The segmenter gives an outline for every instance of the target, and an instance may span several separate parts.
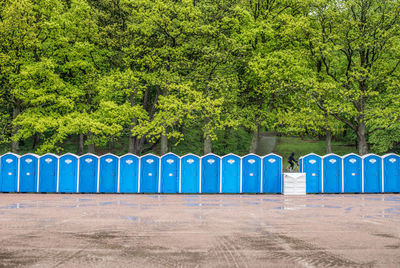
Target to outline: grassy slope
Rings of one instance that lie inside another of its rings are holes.
[[[301,156],[306,155],[310,153],[315,153],[321,155],[325,155],[325,141],[316,140],[310,139],[302,139],[298,137],[279,137],[277,145],[275,148],[274,153],[281,155],[284,159],[284,166],[288,165],[287,164],[287,159],[292,152],[296,153],[295,154],[295,158],[297,159]],[[350,153],[357,153],[356,147],[352,146],[348,146],[341,142],[332,142],[332,149],[333,153],[340,155],[344,155]]]

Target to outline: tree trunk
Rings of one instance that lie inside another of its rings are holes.
[[[132,132],[136,124],[137,123],[136,118],[132,118],[131,121],[132,123],[130,129],[128,149],[128,152],[133,154],[137,154],[136,148],[137,138],[137,137],[132,135]],[[135,97],[136,99],[136,94],[131,93],[130,97],[130,101],[131,107],[134,107],[136,102]],[[147,95],[147,90],[146,93]]]
[[[130,137],[130,153],[132,153],[139,156],[141,153],[142,152],[144,143],[146,138],[144,137],[138,138],[137,136],[134,136]]]
[[[212,145],[210,136],[207,134],[206,133],[206,138],[205,136],[203,147],[203,151],[204,155],[211,153],[212,153]]]
[[[259,132],[260,128],[258,124],[256,128],[256,129],[253,133],[252,141],[251,141],[249,153],[256,153],[258,147],[259,139]]]
[[[33,137],[32,150],[34,150],[39,143],[40,141],[39,136],[36,134],[34,134]]]
[[[96,154],[95,153],[95,145],[93,144],[88,144],[88,153]]]
[[[20,142],[11,140],[11,150],[13,153],[17,153],[19,149],[19,143]],[[13,122],[20,113],[20,108],[18,103],[16,103],[13,108]],[[17,133],[18,129],[17,127],[13,125],[12,134],[13,135],[15,135]]]
[[[205,155],[211,153],[212,153],[212,143],[211,138],[209,134],[208,123],[209,125],[210,120],[209,118],[205,118],[204,125],[205,125],[205,129],[203,145],[203,154]]]
[[[95,145],[93,143],[89,143],[91,144],[88,144],[88,153],[90,153],[94,154],[95,152]],[[88,139],[90,140],[92,137],[93,135],[90,131],[88,134]]]
[[[132,136],[132,134],[130,134],[129,139],[128,152],[133,154],[137,153],[135,152],[136,136]]]
[[[83,154],[84,144],[84,137],[83,133],[79,133],[78,138],[78,148],[77,155],[81,155]]]
[[[331,145],[332,137],[332,131],[328,129],[326,129],[326,154],[328,154],[332,153],[332,143]]]
[[[167,135],[163,134],[161,134],[160,152],[160,154],[161,156],[167,153],[168,151],[168,139]]]
[[[366,128],[365,123],[361,121],[358,125],[357,138],[357,147],[359,155],[364,155],[368,153],[368,149],[366,133]]]
[[[115,141],[113,137],[112,137],[109,143],[109,152],[113,154],[115,153]]]

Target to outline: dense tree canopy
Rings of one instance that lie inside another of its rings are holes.
[[[248,152],[255,152],[260,129],[289,134],[326,136],[328,147],[333,136],[342,135],[353,136],[360,154],[365,154],[370,150],[381,153],[400,148],[400,2],[391,0],[324,0],[310,1],[288,0],[158,0],[0,0],[0,143],[9,144],[12,151],[17,152],[19,144],[30,141],[35,152],[61,152],[65,143],[76,138],[77,152],[94,152],[94,147],[111,148],[120,142],[131,153],[141,154],[157,146],[162,155],[180,142],[191,142],[193,153],[210,152],[229,153],[230,147],[213,149],[213,141],[219,139],[222,144],[231,137],[234,130],[245,130],[253,136],[252,142],[241,140],[235,142],[248,142]]]

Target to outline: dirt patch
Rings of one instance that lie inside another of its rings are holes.
[[[386,245],[385,248],[392,249],[399,249],[400,248],[400,244],[396,244],[394,245]]]
[[[328,252],[322,248],[313,245],[302,240],[285,235],[262,231],[260,235],[254,236],[237,236],[237,238],[234,242],[237,246],[241,245],[242,249],[246,250],[247,249],[262,252],[264,260],[273,260],[285,263],[292,263],[293,265],[297,265],[323,267],[372,267],[375,263],[358,263],[343,257]]]
[[[0,267],[9,267],[24,266],[31,265],[35,264],[38,260],[37,258],[29,256],[25,256],[25,252],[21,251],[9,251],[0,249]]]
[[[379,237],[389,238],[398,239],[399,239],[399,238],[393,235],[389,234],[382,233],[378,233],[376,234],[372,234]]]

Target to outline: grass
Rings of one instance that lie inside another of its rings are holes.
[[[273,152],[282,156],[286,160],[293,151],[295,154],[295,158],[297,159],[301,156],[306,155],[310,153],[315,153],[319,155],[325,155],[325,140],[310,139],[310,138],[303,139],[299,137],[278,137],[277,144]],[[350,153],[357,153],[357,150],[355,146],[347,146],[344,142],[340,142],[332,141],[332,152],[339,155],[344,155]]]

